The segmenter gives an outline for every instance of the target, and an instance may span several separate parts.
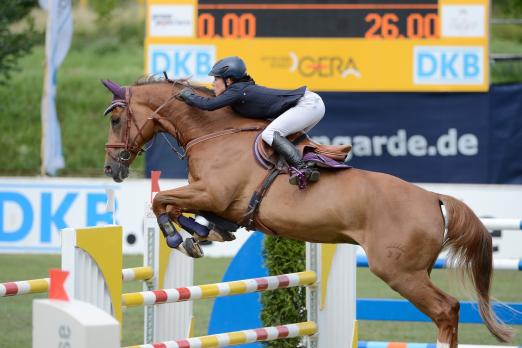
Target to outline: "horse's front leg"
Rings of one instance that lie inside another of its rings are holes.
[[[202,257],[203,253],[200,246],[192,239],[187,239],[184,243],[182,236],[176,229],[173,220],[175,220],[186,230],[200,238],[204,237],[208,235],[208,231],[205,227],[198,224],[193,220],[182,215],[182,211],[189,211],[212,210],[212,204],[208,194],[201,183],[195,183],[190,185],[175,189],[158,192],[153,201],[152,208],[158,220],[158,224],[166,239],[167,245],[178,250],[191,257]]]

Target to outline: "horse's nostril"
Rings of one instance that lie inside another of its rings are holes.
[[[105,166],[105,170],[104,171],[106,175],[112,175],[112,170],[111,166],[107,166],[109,165]]]

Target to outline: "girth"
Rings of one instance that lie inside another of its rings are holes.
[[[239,225],[243,226],[250,230],[255,230],[257,225],[268,234],[272,235],[276,235],[278,234],[262,223],[257,215],[259,211],[260,204],[274,181],[278,175],[288,172],[283,157],[279,156],[276,163],[269,169],[267,174],[250,199],[247,211],[243,216],[239,223]],[[296,133],[296,136],[290,141],[295,145],[299,144],[303,139],[307,138],[306,133]]]
[[[284,160],[280,157],[276,165],[270,169],[268,173],[257,189],[253,194],[249,202],[248,206],[247,211],[239,223],[240,225],[245,227],[250,230],[256,230],[256,224],[260,226],[263,230],[269,234],[273,235],[277,235],[277,233],[273,231],[263,224],[257,216],[261,202],[267,193],[272,184],[278,175],[283,174]]]

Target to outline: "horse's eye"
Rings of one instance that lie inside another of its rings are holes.
[[[113,127],[117,126],[120,122],[120,118],[119,117],[117,118],[111,118],[111,123],[112,127]]]

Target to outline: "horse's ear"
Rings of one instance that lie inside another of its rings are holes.
[[[125,88],[110,80],[101,80],[102,84],[110,91],[112,92],[116,100],[117,99],[125,99]]]

